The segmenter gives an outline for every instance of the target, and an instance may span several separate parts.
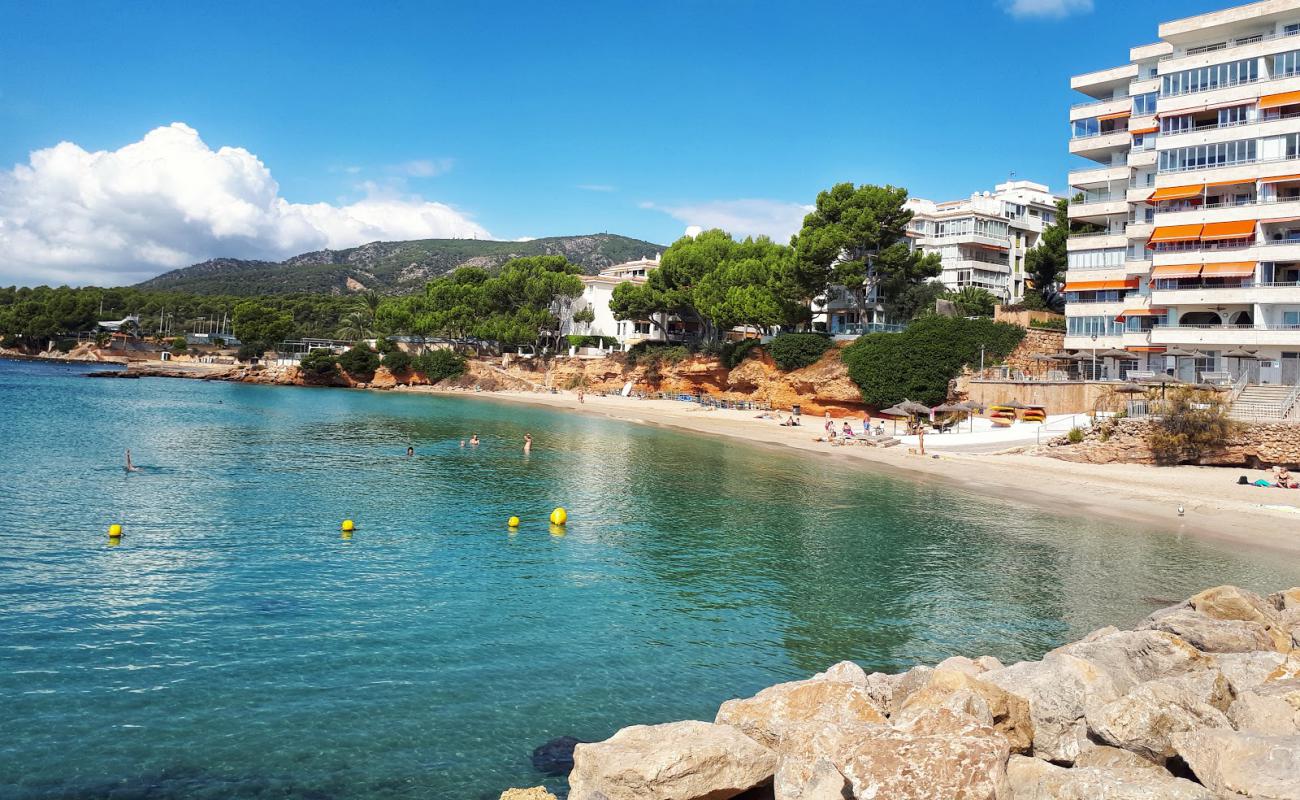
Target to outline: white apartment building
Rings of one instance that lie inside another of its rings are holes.
[[[1016,303],[1023,299],[1025,290],[1025,254],[1039,244],[1044,227],[1055,220],[1057,199],[1045,185],[1021,180],[997,184],[993,192],[974,193],[967,199],[943,202],[910,197],[905,206],[915,214],[908,232],[914,247],[925,253],[939,253],[944,267],[940,279],[950,291],[972,286],[987,290],[1004,303]]]
[[[665,341],[665,335],[662,328],[647,320],[616,320],[610,308],[610,302],[615,287],[623,283],[644,284],[650,271],[659,267],[660,254],[653,258],[640,259],[612,266],[593,276],[581,276],[584,286],[583,294],[574,302],[567,318],[562,321],[562,331],[566,333],[610,337],[618,340],[620,348],[624,350],[641,341]],[[590,323],[575,323],[572,315],[585,308],[590,308],[594,314],[594,320]]]
[[[1082,201],[1070,206],[1070,220],[1098,225],[1097,233],[1070,236],[1066,287],[1067,349],[1125,349],[1133,358],[1117,362],[1122,368],[1171,372],[1188,381],[1206,372],[1224,372],[1259,383],[1300,383],[1300,0],[1267,0],[1160,24],[1157,43],[1132,48],[1127,64],[1073,77],[1070,86],[1091,98],[1070,108],[1070,153],[1092,163],[1069,173],[1072,193],[1083,193]]]

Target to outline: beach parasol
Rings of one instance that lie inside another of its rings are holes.
[[[1182,385],[1186,383],[1179,378],[1163,373],[1158,373],[1151,378],[1146,379],[1142,382],[1157,384],[1161,386],[1161,399],[1165,399],[1165,393],[1167,385]]]
[[[1124,394],[1141,394],[1146,392],[1146,389],[1134,383],[1127,383],[1113,389],[1114,392]]]
[[[903,409],[909,413],[918,415],[923,414],[928,416],[931,412],[931,408],[923,404],[905,399],[902,403],[898,404],[898,407]]]
[[[1017,410],[1022,410],[1030,407],[1015,400],[1008,401],[995,404],[1001,407]]]
[[[1241,372],[1241,361],[1246,360],[1259,360],[1258,354],[1254,351],[1246,350],[1242,348],[1232,349],[1221,354],[1226,358],[1232,358],[1237,360],[1237,372]]]
[[[909,416],[908,412],[901,408],[901,404],[877,412],[878,414],[890,416],[893,424],[892,429],[895,435],[897,432],[897,418]]]

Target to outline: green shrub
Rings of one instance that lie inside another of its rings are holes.
[[[730,342],[722,347],[720,355],[722,361],[728,370],[735,369],[747,358],[760,348],[761,343],[759,339],[748,338],[734,342]]]
[[[609,337],[594,335],[582,335],[572,334],[566,336],[568,346],[573,348],[594,347],[611,348],[617,346],[617,340],[613,337]]]
[[[386,356],[394,352],[400,351],[397,343],[386,337],[381,337],[377,338],[375,350],[382,355]]]
[[[674,345],[661,342],[655,342],[641,341],[628,350],[627,357],[628,363],[633,366],[645,366],[649,368],[657,368],[665,364],[676,364],[690,357],[691,353],[689,349],[682,345]]]
[[[417,356],[413,361],[413,365],[416,371],[423,375],[431,383],[435,383],[462,375],[466,369],[466,361],[464,357],[454,351],[447,349],[436,349]]]
[[[1064,318],[1058,317],[1054,317],[1045,320],[1031,319],[1029,327],[1057,331],[1066,331],[1066,322]]]
[[[384,355],[381,363],[386,367],[389,372],[395,375],[407,372],[413,364],[413,360],[409,354],[404,351],[395,349],[389,351]]]
[[[1084,432],[1079,427],[1072,427],[1067,434],[1068,441],[1072,444],[1078,444],[1082,442],[1084,438]]]
[[[1227,441],[1240,430],[1240,424],[1228,416],[1229,404],[1225,397],[1216,392],[1199,390],[1188,387],[1174,390],[1163,405],[1162,414],[1153,421],[1148,437],[1148,444],[1158,464],[1169,465],[1198,462],[1204,455],[1223,447]]]
[[[378,355],[367,345],[363,343],[358,343],[341,355],[337,360],[338,364],[350,375],[356,377],[365,377],[373,375],[380,362]]]
[[[907,398],[930,406],[944,402],[947,396],[949,381],[956,377],[964,365],[978,365],[980,358],[980,347],[984,346],[986,364],[996,363],[1010,354],[1025,336],[1025,330],[1017,326],[985,319],[952,318],[934,315],[916,320],[900,333],[876,333],[863,336],[843,350],[841,356],[866,405],[882,410]]]
[[[174,354],[185,354],[188,350],[188,345],[185,336],[177,336],[172,339],[170,346],[170,351]]]
[[[780,369],[784,371],[790,371],[810,366],[818,361],[832,345],[830,339],[823,335],[812,333],[788,333],[778,335],[767,345],[766,350]]]
[[[326,348],[319,348],[311,350],[299,363],[299,369],[308,375],[318,378],[323,378],[336,375],[338,370],[335,356],[332,351]]]

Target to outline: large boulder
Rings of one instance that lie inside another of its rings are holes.
[[[945,709],[955,713],[968,715],[1004,735],[1014,752],[1027,752],[1032,745],[1034,728],[1027,701],[994,684],[980,680],[964,672],[935,668],[925,684],[910,695],[891,718],[895,725],[904,726],[918,717],[932,710]]]
[[[1235,797],[1242,796],[1267,800],[1300,800],[1300,736],[1266,736],[1229,730],[1204,730],[1174,735],[1173,741],[1176,751],[1201,783],[1220,795]]]
[[[980,680],[997,686],[1027,701],[1033,728],[1033,753],[1040,758],[1070,764],[1088,744],[1085,716],[1088,710],[1119,698],[1119,694],[1109,673],[1091,662],[1069,654],[1058,653],[1035,662],[1022,662],[981,675]]]
[[[824,672],[814,675],[813,680],[825,680],[851,683],[864,686],[868,686],[868,676],[861,666],[851,661],[846,660],[834,664]]]
[[[1269,681],[1253,690],[1240,694],[1228,710],[1227,715],[1234,728],[1240,731],[1268,735],[1300,735],[1300,678],[1281,681]]]
[[[1148,772],[1158,776],[1169,776],[1168,771],[1163,767],[1130,751],[1105,745],[1091,744],[1082,751],[1073,764],[1074,768],[1092,767],[1111,770]]]
[[[1203,652],[1210,653],[1232,653],[1277,650],[1275,636],[1278,630],[1253,621],[1229,620],[1215,618],[1190,609],[1186,609],[1150,618],[1139,626],[1144,629],[1163,631],[1177,636]]]
[[[1287,661],[1287,656],[1276,651],[1247,653],[1222,653],[1212,655],[1214,668],[1222,673],[1228,680],[1234,692],[1239,694],[1255,689],[1269,679],[1270,675]]]
[[[896,729],[881,728],[871,734],[842,767],[842,773],[851,783],[854,798],[878,800],[997,800],[1005,792],[1005,769],[1009,751],[1006,739],[987,727],[976,736],[920,735]]]
[[[786,728],[773,785],[775,800],[835,800],[852,797],[851,787],[839,769],[857,749],[882,726],[871,724],[829,725],[825,723],[808,722]]]
[[[777,767],[777,754],[732,727],[696,721],[686,721],[649,726],[632,726],[621,730],[604,742],[577,745],[574,752],[575,767],[569,778],[570,800],[726,800],[770,781]]]
[[[1275,604],[1253,593],[1234,586],[1221,586],[1206,590],[1190,598],[1188,602],[1198,612],[1218,620],[1250,622],[1262,626],[1278,652],[1289,652],[1293,645],[1289,624],[1284,624],[1284,616]],[[1283,594],[1283,603],[1287,597]]]
[[[1067,654],[1089,661],[1105,671],[1113,680],[1116,690],[1122,693],[1141,683],[1206,668],[1213,663],[1210,658],[1177,636],[1158,630],[1140,630],[1115,632],[1067,645],[1052,651],[1048,655]]]
[[[1063,768],[1035,758],[1012,756],[1007,766],[1008,794],[1004,800],[1215,800],[1215,794],[1193,782],[1176,778],[1163,771],[1138,770],[1095,766]]]
[[[715,719],[716,724],[733,726],[769,748],[779,748],[785,729],[804,723],[815,722],[837,725],[871,723],[884,724],[888,721],[865,686],[849,682],[813,679],[780,684],[767,688],[750,698],[728,700],[720,707]]]
[[[516,788],[508,789],[500,795],[499,800],[557,800],[556,796],[548,791],[542,786],[522,789]]]
[[[1004,668],[1004,665],[999,660],[991,656],[982,656],[976,659],[972,659],[962,656],[953,656],[941,662],[935,666],[935,670],[951,670],[961,672],[974,677],[991,670]]]
[[[891,717],[900,709],[909,696],[927,683],[934,669],[928,666],[919,665],[896,677],[892,683],[888,711]]]
[[[1209,681],[1197,673],[1182,676],[1144,683],[1127,694],[1088,713],[1087,720],[1090,733],[1100,741],[1135,753],[1156,763],[1162,763],[1175,754],[1171,738],[1174,734],[1211,728],[1231,726],[1223,711],[1232,701],[1227,679],[1216,673]]]

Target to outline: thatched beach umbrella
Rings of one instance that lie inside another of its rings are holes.
[[[1156,384],[1161,387],[1161,400],[1164,401],[1166,389],[1168,385],[1185,385],[1186,382],[1174,376],[1169,375],[1160,373],[1142,382]]]
[[[907,411],[901,408],[901,404],[876,412],[879,414],[891,417],[892,427],[893,434],[897,434],[897,417],[909,417],[910,415]]]
[[[1238,349],[1228,350],[1221,355],[1226,358],[1234,358],[1237,362],[1237,371],[1241,372],[1241,362],[1244,360],[1259,360],[1259,357],[1255,351],[1247,350],[1243,348],[1236,348]]]

